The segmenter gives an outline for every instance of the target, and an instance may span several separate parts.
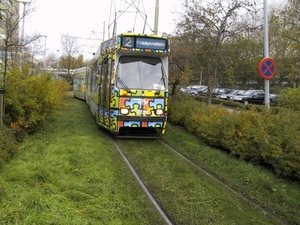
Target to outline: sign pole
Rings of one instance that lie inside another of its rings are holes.
[[[264,57],[267,58],[269,57],[269,51],[268,34],[268,13],[267,4],[267,0],[264,0]],[[270,103],[269,92],[270,92],[269,87],[269,79],[265,79],[265,104],[268,108],[270,107]]]

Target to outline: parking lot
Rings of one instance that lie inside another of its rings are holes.
[[[263,90],[252,90],[254,89],[246,90],[237,89],[225,88],[214,88],[212,92],[212,96],[219,99],[231,101],[238,102],[245,104],[245,105],[250,104],[261,104],[261,105],[265,104],[265,91]],[[208,86],[192,85],[185,88],[181,88],[180,91],[190,94],[194,96],[207,96],[208,94]],[[276,104],[277,99],[279,95],[273,94],[269,94],[270,100],[270,104]]]

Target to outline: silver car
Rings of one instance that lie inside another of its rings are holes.
[[[243,90],[233,90],[227,94],[222,94],[217,96],[217,98],[223,99],[225,100],[229,100],[233,98],[233,96],[239,95],[243,95],[245,91]]]

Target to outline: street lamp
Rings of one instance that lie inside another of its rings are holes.
[[[46,46],[47,36],[45,35],[39,35],[39,37],[44,37],[45,38],[44,43],[43,59],[44,61],[44,70],[46,66],[46,61],[45,63],[46,59]]]
[[[201,86],[202,82],[202,76],[203,68],[201,66],[200,79],[199,85]]]
[[[23,11],[22,26],[22,35],[21,39],[23,45],[24,42],[24,32],[25,22],[26,8],[26,4],[30,3],[30,1],[18,1],[19,3],[23,3]]]
[[[56,67],[58,68],[56,68],[58,72],[59,62],[59,50],[57,50],[57,63]]]
[[[46,47],[47,37],[45,34],[44,38],[45,36],[44,45],[44,62],[46,59]]]

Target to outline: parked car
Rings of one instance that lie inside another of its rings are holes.
[[[226,93],[219,95],[217,95],[217,99],[218,98],[226,100],[230,100],[233,96],[239,95],[243,95],[245,91],[244,90],[240,90],[236,89],[237,90],[232,90],[232,91],[226,94]]]
[[[245,105],[250,103],[259,104],[264,104],[265,94],[264,90],[247,90],[249,91],[245,91],[243,95],[237,95],[232,97],[232,100],[235,101],[244,103]]]
[[[188,91],[189,94],[193,95],[197,95],[199,90],[201,89],[195,88],[190,88]]]
[[[193,87],[193,91],[189,94],[198,95],[200,91],[207,89],[207,86],[194,85]]]
[[[212,93],[213,97],[217,97],[218,95],[227,94],[233,89],[223,88],[214,88]]]
[[[180,91],[183,92],[187,92],[187,88],[182,88],[184,87],[180,88]]]
[[[269,102],[271,106],[276,106],[278,102],[278,95],[276,94],[269,94],[269,96],[270,102]]]
[[[192,95],[198,95],[198,92],[206,88],[207,88],[207,86],[193,85],[187,87],[185,88],[181,88],[181,91],[184,92],[188,93]]]
[[[188,93],[192,91],[193,87],[194,86],[186,86],[188,87],[184,87],[180,88],[180,91],[183,92]]]
[[[204,88],[202,90],[198,91],[198,95],[202,96],[206,96],[208,93],[208,87]]]
[[[278,95],[276,94],[269,94],[270,100],[270,102],[276,102],[278,97]]]

